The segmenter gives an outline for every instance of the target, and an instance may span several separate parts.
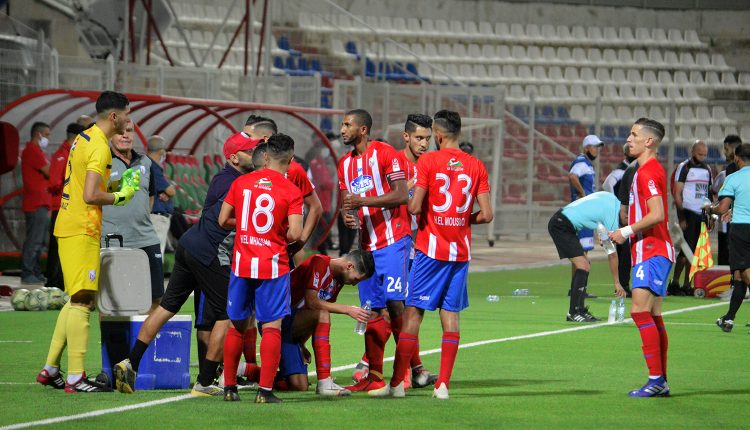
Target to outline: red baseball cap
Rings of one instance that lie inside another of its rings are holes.
[[[229,137],[225,142],[223,149],[224,154],[226,159],[229,159],[231,155],[240,151],[244,151],[254,149],[263,139],[254,139],[244,132],[240,132]]]

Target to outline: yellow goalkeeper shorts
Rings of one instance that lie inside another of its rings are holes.
[[[98,291],[98,283],[100,271],[100,241],[88,235],[78,235],[70,237],[58,238],[58,246],[65,287],[65,291],[71,296],[82,290]]]

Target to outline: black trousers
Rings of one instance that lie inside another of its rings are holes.
[[[51,211],[51,216],[49,234],[49,242],[47,263],[46,272],[47,282],[45,286],[49,288],[55,287],[64,291],[65,288],[64,283],[62,270],[59,257],[57,239],[54,235],[54,230],[55,224],[59,211]]]
[[[625,288],[629,287],[631,272],[631,249],[629,239],[622,244],[616,246],[616,249],[618,257],[618,276],[621,285]]]

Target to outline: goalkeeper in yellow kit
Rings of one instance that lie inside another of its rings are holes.
[[[123,175],[116,191],[106,190],[110,174],[112,158],[108,142],[115,134],[123,134],[129,119],[129,102],[126,96],[118,92],[104,91],[96,101],[97,120],[95,124],[77,136],[71,148],[65,175],[61,206],[53,234],[57,237],[65,288],[71,299],[60,311],[53,334],[45,366],[37,376],[37,382],[71,393],[82,392],[108,392],[112,389],[88,379],[84,371],[84,359],[88,344],[90,312],[95,308],[100,266],[100,242],[103,205],[126,205],[139,188],[140,171],[127,170]],[[68,351],[68,377],[64,380],[59,369],[61,356],[67,345]]]

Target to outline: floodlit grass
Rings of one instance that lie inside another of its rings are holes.
[[[431,399],[431,389],[409,390],[406,399],[371,399],[361,393],[342,399],[319,398],[312,387],[308,393],[278,393],[285,402],[281,405],[254,405],[252,392],[240,392],[242,403],[226,403],[220,398],[192,398],[149,407],[54,424],[57,429],[85,426],[108,429],[261,427],[266,428],[560,428],[583,429],[626,428],[747,428],[750,422],[750,373],[745,369],[750,345],[742,309],[734,333],[722,333],[713,323],[727,309],[725,304],[665,316],[670,340],[669,380],[674,397],[658,399],[629,399],[626,392],[643,384],[647,375],[638,334],[632,323],[599,326],[582,330],[555,334],[557,330],[582,326],[564,322],[571,268],[564,266],[554,268],[471,274],[469,288],[471,306],[461,316],[461,344],[544,332],[548,335],[461,348],[453,374],[449,402]],[[140,391],[134,394],[68,394],[32,383],[44,361],[57,312],[0,312],[0,426],[104,410],[178,396],[188,391]],[[331,336],[333,366],[356,364],[363,351],[363,339],[353,333],[354,321],[345,316],[334,316]],[[588,301],[594,315],[606,318],[612,290],[605,266],[595,263],[589,289],[601,298]],[[436,312],[427,314],[420,337],[421,349],[430,350],[440,347],[440,326]],[[93,377],[101,366],[97,314],[93,315],[87,369]],[[719,302],[682,297],[667,299],[665,312]],[[439,353],[424,355],[424,364],[435,373],[439,368]],[[345,289],[340,296],[341,303],[356,303],[356,290]],[[334,373],[343,386],[350,380],[351,369]],[[515,288],[529,288],[530,297],[511,297]],[[497,304],[485,301],[488,293],[503,296]],[[393,356],[394,342],[389,342],[385,356]],[[191,299],[182,313],[192,313]],[[387,362],[385,374],[390,375],[392,363]]]

